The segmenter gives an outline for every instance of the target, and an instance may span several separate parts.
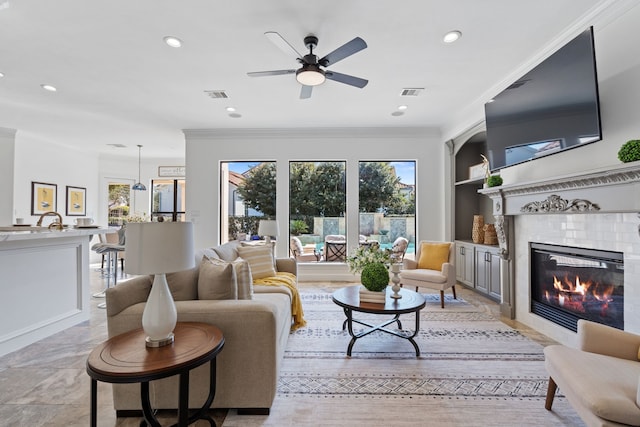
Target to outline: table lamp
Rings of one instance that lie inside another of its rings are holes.
[[[147,222],[131,223],[126,224],[125,247],[126,258],[125,267],[125,272],[131,274],[154,274],[154,281],[143,312],[142,323],[146,336],[146,347],[159,347],[173,343],[173,332],[177,319],[176,308],[166,278],[166,273],[181,271],[195,267],[193,231],[193,224],[189,222],[173,222],[169,223]]]
[[[279,233],[278,224],[276,220],[260,220],[259,222],[258,235],[264,236],[266,244],[271,244],[271,236],[277,236]]]

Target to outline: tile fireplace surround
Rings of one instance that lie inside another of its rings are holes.
[[[561,343],[573,346],[577,344],[575,333],[530,312],[530,284],[529,243],[533,242],[616,251],[624,253],[624,277],[625,295],[624,308],[625,330],[640,334],[640,165],[636,162],[611,168],[528,183],[507,185],[479,190],[492,199],[496,227],[503,259],[501,265],[503,299],[501,306],[503,314],[510,316]]]

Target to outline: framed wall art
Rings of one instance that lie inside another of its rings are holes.
[[[66,186],[66,216],[86,216],[86,188],[70,186]]]
[[[38,182],[32,182],[31,207],[31,215],[40,215],[49,211],[57,211],[57,185],[53,184]]]
[[[186,166],[158,166],[158,177],[184,177],[186,173]]]

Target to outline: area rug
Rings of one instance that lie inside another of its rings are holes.
[[[481,304],[474,305],[461,298],[446,297],[444,310],[440,308],[439,294],[425,294],[427,305],[420,313],[420,330],[415,339],[422,353],[417,358],[413,346],[406,340],[377,331],[356,341],[351,358],[345,354],[351,337],[342,328],[345,317],[342,308],[331,302],[331,289],[305,288],[301,293],[307,326],[296,331],[289,338],[281,371],[276,398],[270,416],[238,416],[231,410],[222,426],[295,426],[306,425],[357,426],[361,425],[420,426],[458,425],[471,426],[547,426],[581,426],[580,420],[561,394],[557,396],[551,412],[544,409],[548,377],[545,370],[542,346],[501,322]],[[354,313],[355,318],[378,324],[384,316]],[[416,318],[411,314],[401,316],[402,328],[413,329]]]

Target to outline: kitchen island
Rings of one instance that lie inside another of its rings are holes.
[[[62,230],[50,230],[45,227],[1,227],[0,232],[0,357],[84,321],[89,319],[90,290],[89,285],[89,266],[90,242],[93,235],[107,232],[109,228],[66,228]]]

